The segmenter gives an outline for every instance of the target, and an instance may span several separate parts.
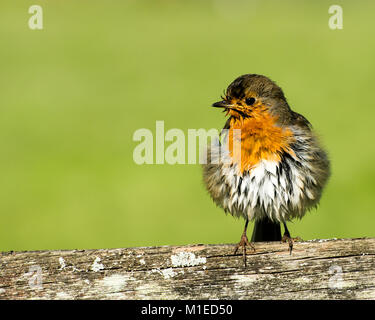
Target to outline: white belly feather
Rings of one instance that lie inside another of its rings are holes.
[[[235,216],[242,216],[251,220],[268,217],[272,220],[283,222],[296,217],[300,218],[305,214],[306,210],[317,205],[321,194],[321,188],[314,177],[313,168],[308,153],[300,153],[301,157],[295,159],[289,156],[278,162],[266,160],[262,160],[249,171],[241,173],[237,165],[228,159],[228,153],[219,160],[219,143],[209,149],[212,162],[204,165],[204,178],[207,188],[215,202],[225,210]]]

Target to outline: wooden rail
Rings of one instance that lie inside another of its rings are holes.
[[[249,250],[245,269],[241,254],[233,255],[234,245],[199,245],[146,247],[115,249],[56,251],[12,252],[0,253],[0,299],[375,299],[375,239],[363,239],[317,240],[295,243],[292,255],[288,253],[288,246],[284,243],[273,242],[265,243],[255,243],[256,251]]]

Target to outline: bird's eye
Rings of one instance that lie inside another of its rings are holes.
[[[247,98],[245,101],[247,105],[253,105],[255,103],[256,99],[252,97],[251,98]]]

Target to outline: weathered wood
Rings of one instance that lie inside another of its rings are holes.
[[[375,239],[343,239],[339,240],[318,240],[295,243],[293,253],[289,256],[288,247],[285,243],[272,242],[268,243],[256,243],[256,252],[249,250],[246,269],[244,268],[241,254],[233,255],[234,245],[205,245],[171,246],[92,250],[16,252],[2,253],[0,257],[0,299],[7,299],[375,299]]]

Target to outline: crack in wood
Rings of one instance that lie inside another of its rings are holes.
[[[291,256],[284,243],[274,242],[256,243],[257,251],[247,254],[247,268],[244,267],[241,254],[232,254],[233,244],[148,247],[92,250],[71,250],[16,252],[8,252],[0,254],[0,299],[239,299],[375,299],[375,239],[369,238],[354,239],[316,240],[296,243]],[[36,286],[34,282],[39,279],[40,283]]]

